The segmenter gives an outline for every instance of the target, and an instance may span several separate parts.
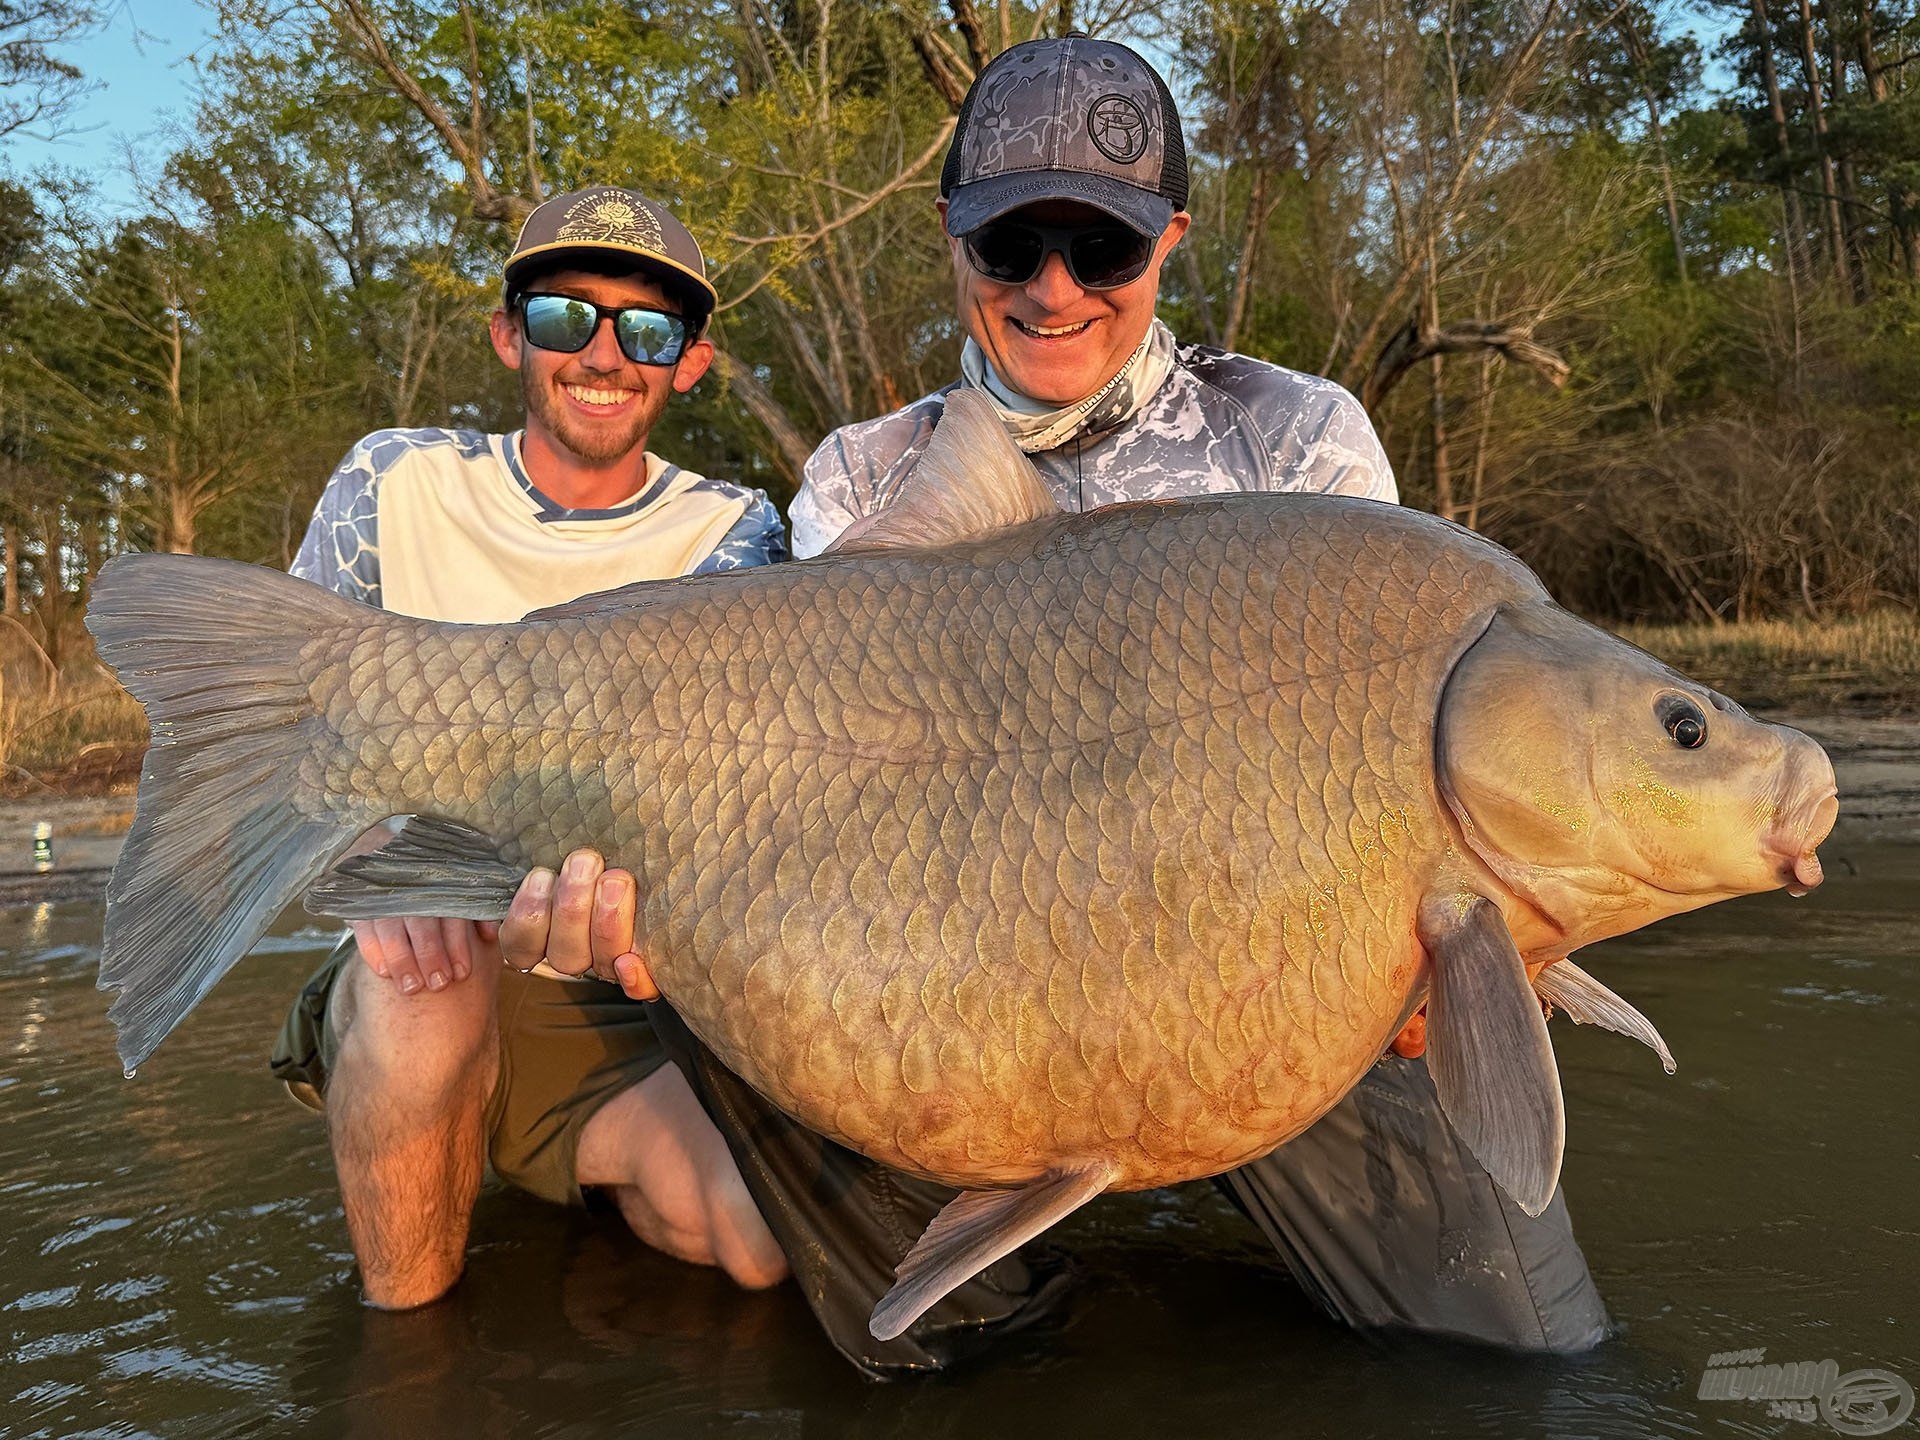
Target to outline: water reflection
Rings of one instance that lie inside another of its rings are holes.
[[[1649,1012],[1673,1043],[1681,1071],[1670,1079],[1643,1048],[1595,1031],[1555,1027],[1569,1099],[1568,1187],[1578,1230],[1622,1337],[1582,1360],[1518,1359],[1450,1345],[1354,1336],[1323,1323],[1250,1231],[1206,1185],[1098,1202],[1052,1238],[1074,1267],[1064,1304],[1036,1325],[992,1339],[950,1374],[885,1387],[862,1382],[829,1351],[791,1288],[755,1296],[645,1250],[610,1216],[561,1212],[497,1189],[483,1195],[467,1277],[446,1302],[409,1315],[381,1315],[360,1305],[321,1128],[265,1078],[263,1054],[286,999],[326,942],[325,932],[287,930],[231,976],[131,1084],[119,1080],[93,971],[97,908],[0,911],[0,1000],[11,1042],[0,1047],[0,1202],[6,1206],[0,1320],[11,1362],[0,1385],[4,1429],[13,1434],[239,1435],[275,1431],[414,1439],[499,1433],[789,1436],[1302,1433],[1639,1437],[1781,1432],[1762,1407],[1695,1398],[1710,1353],[1755,1346],[1781,1362],[1828,1358],[1920,1379],[1914,1335],[1912,1200],[1920,1178],[1905,1107],[1920,1086],[1920,978],[1910,960],[1916,850],[1865,844],[1814,899],[1722,906],[1591,952],[1589,968]]]

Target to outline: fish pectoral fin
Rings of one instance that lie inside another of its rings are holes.
[[[1105,1164],[1051,1173],[1016,1190],[963,1192],[940,1211],[896,1269],[896,1282],[876,1306],[868,1326],[875,1339],[893,1340],[950,1291],[1062,1219],[1108,1187],[1115,1173]]]
[[[495,921],[505,916],[525,872],[501,858],[496,841],[461,824],[433,817],[416,816],[409,819],[396,838],[379,850],[350,857],[325,874],[305,892],[304,903],[310,913],[348,920],[421,915]]]
[[[1446,1117],[1489,1175],[1531,1216],[1542,1212],[1556,1189],[1564,1145],[1564,1110],[1556,1063],[1539,1001],[1497,906],[1480,896],[1429,903],[1421,915],[1421,937],[1431,960],[1432,977],[1428,1013],[1428,1059],[1439,1100]]]
[[[1592,1024],[1638,1040],[1657,1052],[1666,1073],[1674,1074],[1677,1067],[1668,1046],[1651,1021],[1634,1006],[1564,957],[1543,969],[1533,982],[1538,995],[1566,1013],[1575,1024]]]
[[[842,554],[932,547],[981,537],[1005,528],[1062,513],[1033,464],[1014,444],[993,403],[981,392],[962,385],[947,394],[941,416],[921,457],[885,508],[853,522],[824,553]]]

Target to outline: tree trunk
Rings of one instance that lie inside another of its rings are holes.
[[[1843,152],[1836,159],[1842,229],[1851,273],[1854,279],[1856,300],[1864,304],[1870,297],[1870,280],[1858,201],[1858,177],[1851,157]],[[1828,47],[1828,96],[1835,109],[1843,109],[1847,98],[1847,68],[1839,30],[1829,0],[1821,0],[1820,15],[1826,30]]]
[[[1190,240],[1178,246],[1191,301],[1206,344],[1215,348],[1224,348],[1207,285],[1200,266],[1196,247]]]
[[[192,555],[196,553],[198,506],[192,497],[178,488],[170,486],[161,517],[161,532],[156,538],[157,548],[164,553]]]
[[[1896,181],[1888,186],[1891,216],[1899,262],[1909,282],[1920,281],[1920,194]],[[1874,48],[1874,0],[1860,0],[1855,37],[1858,55],[1870,100],[1876,105],[1886,103],[1888,96],[1888,85]]]
[[[814,447],[799,430],[786,410],[747,365],[723,350],[716,350],[715,367],[722,382],[731,388],[742,404],[768,431],[776,448],[775,459],[785,477],[796,483]]]
[[[1684,288],[1688,285],[1688,275],[1676,195],[1657,97],[1651,85],[1645,48],[1632,22],[1630,10],[1623,9],[1618,20],[1619,28],[1634,67],[1648,116],[1650,137],[1653,143],[1663,190],[1664,203],[1679,281]]]
[[[1780,183],[1788,233],[1786,237],[1786,262],[1790,271],[1796,269],[1803,238],[1804,226],[1797,197],[1793,189],[1791,169],[1792,154],[1788,126],[1772,52],[1772,30],[1764,0],[1749,0],[1756,27],[1756,45],[1779,153]]]
[[[0,598],[0,615],[18,620],[22,612],[20,579],[21,563],[21,534],[18,526],[8,523],[0,527],[0,544],[4,549],[5,567],[3,585],[3,594]]]
[[[1456,519],[1456,510],[1447,425],[1444,354],[1436,348],[1429,359],[1430,381],[1429,412],[1434,492],[1434,513],[1447,520]],[[1428,250],[1428,280],[1424,302],[1426,327],[1431,331],[1438,332],[1437,278],[1431,241]]]
[[[1814,150],[1819,169],[1828,247],[1835,278],[1843,289],[1851,293],[1854,289],[1838,198],[1835,169],[1828,147],[1825,111],[1810,0],[1799,0],[1803,68],[1805,73],[1814,139]]]
[[[38,526],[42,557],[40,593],[36,600],[35,613],[42,636],[42,647],[53,668],[55,684],[64,659],[67,603],[60,560],[63,541],[63,518],[59,507],[50,505],[40,513]]]
[[[1228,350],[1236,349],[1245,317],[1259,250],[1259,243],[1267,213],[1266,199],[1270,173],[1264,164],[1256,164],[1243,228],[1235,279],[1223,333],[1222,346]]]

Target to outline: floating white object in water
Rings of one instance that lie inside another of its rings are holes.
[[[44,873],[53,869],[52,836],[52,828],[51,823],[43,820],[36,823],[33,832],[33,855],[34,869],[36,873]]]

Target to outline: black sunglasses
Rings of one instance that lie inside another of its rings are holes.
[[[1156,240],[1118,222],[1062,227],[1012,220],[995,220],[970,231],[962,240],[973,268],[987,278],[1001,284],[1023,285],[1037,277],[1050,253],[1061,253],[1069,274],[1083,290],[1115,289],[1140,278],[1151,258]]]
[[[554,294],[525,294],[519,299],[525,338],[536,347],[557,353],[577,353],[591,343],[602,319],[611,319],[617,343],[625,357],[639,365],[674,365],[685,351],[689,336],[685,317],[645,307],[607,307],[579,297]]]

